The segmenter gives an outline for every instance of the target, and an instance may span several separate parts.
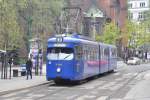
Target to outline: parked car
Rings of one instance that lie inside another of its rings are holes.
[[[140,59],[137,57],[132,57],[128,58],[127,64],[137,65],[141,63],[141,59]]]
[[[21,76],[25,76],[26,74],[26,64],[21,64],[20,67]]]

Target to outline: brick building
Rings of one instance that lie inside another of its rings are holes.
[[[81,7],[83,11],[83,12],[87,12],[87,10],[94,5],[95,6],[101,11],[103,12],[105,16],[103,17],[107,17],[106,16],[116,23],[121,29],[122,31],[124,30],[125,22],[127,19],[127,0],[70,0],[70,5],[77,6]]]

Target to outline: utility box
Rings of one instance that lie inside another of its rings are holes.
[[[21,76],[25,76],[26,75],[26,71],[21,71]]]
[[[18,77],[18,70],[17,69],[13,69],[13,77]]]

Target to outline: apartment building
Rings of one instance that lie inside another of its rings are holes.
[[[148,11],[150,7],[149,6],[149,0],[128,0],[128,19],[129,19],[135,22],[139,22],[146,19],[146,16],[145,15],[147,11]]]

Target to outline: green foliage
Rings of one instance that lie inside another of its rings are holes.
[[[100,35],[98,34],[96,34],[96,41],[100,41],[98,42],[102,41],[102,39]]]
[[[20,34],[20,30],[17,20],[17,15],[16,17],[17,12],[15,8],[15,4],[14,6],[13,1],[9,0],[3,0],[2,2],[1,0],[0,7],[1,5],[0,12],[1,13],[0,20],[0,30],[1,28],[0,33],[0,44],[1,42],[0,47],[2,49],[12,49],[16,48],[20,46],[20,42],[22,39],[22,34]]]
[[[149,36],[150,38],[149,33],[149,32],[145,30],[149,29],[147,28],[148,24],[146,20],[146,22],[134,23],[136,22],[127,21],[126,25],[127,31],[126,29],[126,34],[128,34],[128,47],[135,48],[136,48],[149,41]]]
[[[44,45],[47,40],[47,39],[49,36],[54,30],[54,25],[55,17],[60,15],[61,8],[63,7],[64,3],[65,0],[0,0],[0,49],[4,49],[11,50],[18,48],[23,48],[23,50],[26,49],[26,45],[25,47],[26,42],[28,39],[28,26],[31,29],[32,37],[38,36],[44,41]],[[28,19],[31,18],[32,22],[30,26],[29,26]]]
[[[136,42],[135,41],[136,28],[138,26],[136,24],[128,20],[126,22],[126,29],[125,34],[127,34],[128,40],[128,47],[130,48],[132,48],[136,45],[132,43]]]
[[[105,25],[104,30],[104,32],[102,36],[97,35],[96,38],[97,41],[101,41],[105,43],[111,44],[115,44],[116,42],[117,37],[118,39],[119,34],[119,30],[117,26],[112,22],[110,23]]]

